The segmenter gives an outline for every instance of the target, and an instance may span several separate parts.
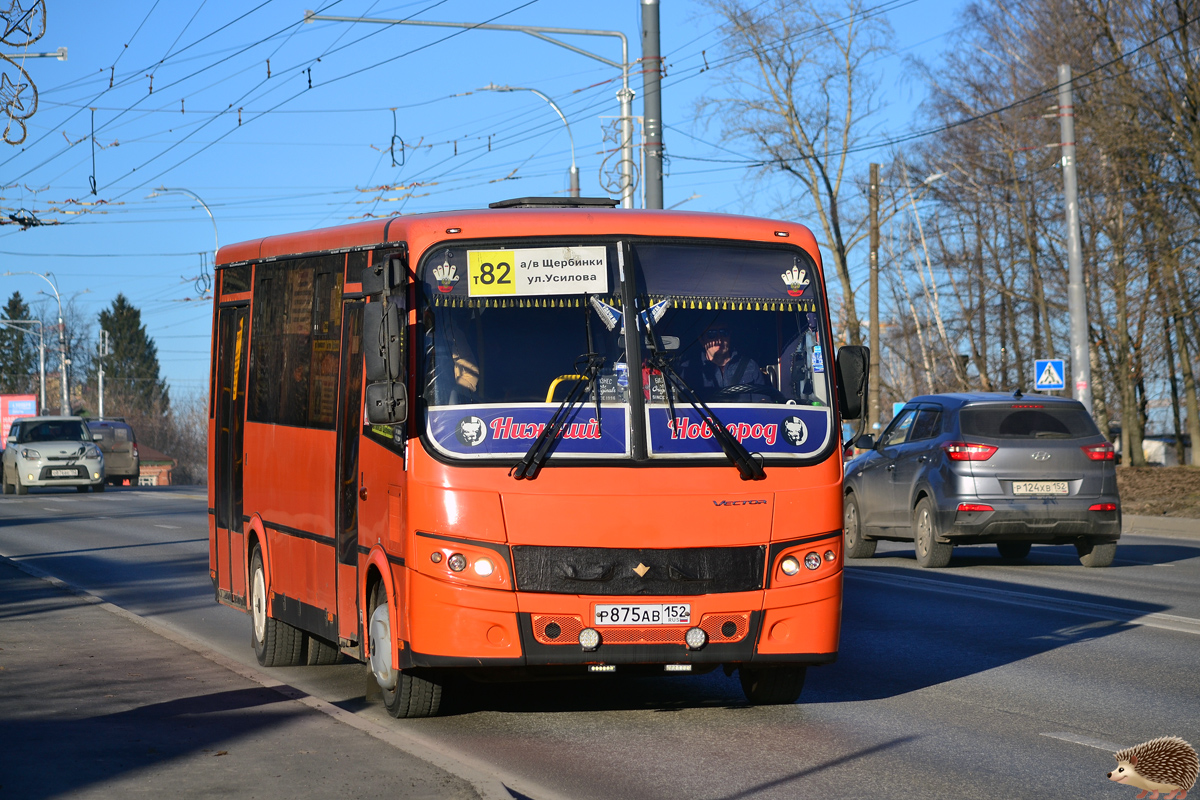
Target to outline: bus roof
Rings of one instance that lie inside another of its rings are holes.
[[[565,236],[674,236],[776,242],[786,241],[806,249],[820,267],[820,257],[811,230],[797,223],[746,216],[700,212],[614,209],[590,207],[563,208],[529,207],[441,211],[370,220],[341,226],[266,237],[221,247],[216,258],[217,267],[281,256],[372,246],[397,242],[408,242],[411,252],[419,254],[432,245],[460,239],[508,239],[526,236],[560,235]]]

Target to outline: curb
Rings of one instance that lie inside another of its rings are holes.
[[[490,765],[472,756],[435,748],[439,746],[403,730],[385,726],[364,718],[280,681],[267,674],[208,649],[166,625],[143,618],[31,565],[0,555],[0,561],[43,581],[183,647],[236,674],[367,734],[470,783],[482,800],[562,800],[559,795],[515,778],[501,780]]]
[[[1200,519],[1160,516],[1122,515],[1122,535],[1146,535],[1173,538],[1200,539]]]

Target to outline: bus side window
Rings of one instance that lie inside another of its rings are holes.
[[[333,429],[335,419],[344,254],[263,264],[256,269],[249,419],[253,421],[325,429]]]

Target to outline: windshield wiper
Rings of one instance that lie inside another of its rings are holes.
[[[581,405],[587,389],[595,384],[598,373],[606,361],[605,356],[591,352],[584,356],[587,360],[587,364],[565,397],[522,459],[510,469],[509,474],[517,480],[535,479],[577,406]],[[599,397],[597,392],[597,422],[599,422]]]
[[[663,374],[671,419],[675,418],[673,394],[677,390],[707,424],[725,455],[738,470],[742,480],[763,480],[766,476],[764,468],[745,447],[733,436],[710,408],[696,395],[694,391],[674,370],[660,343],[651,321],[645,315],[642,321],[647,325],[651,352],[646,362]]]

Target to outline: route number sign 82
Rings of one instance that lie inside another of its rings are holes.
[[[469,251],[468,276],[469,296],[516,295],[516,285],[514,264],[515,260],[515,251]]]

